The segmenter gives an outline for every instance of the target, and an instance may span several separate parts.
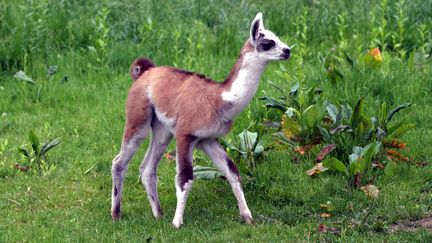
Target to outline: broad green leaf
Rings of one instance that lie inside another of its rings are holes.
[[[356,161],[352,162],[349,163],[348,171],[349,169],[349,174],[352,175],[356,175],[359,171],[360,173],[360,166],[358,162]]]
[[[40,143],[38,138],[36,134],[35,134],[32,129],[29,133],[29,139],[31,143],[31,145],[36,156],[37,155],[38,155],[40,151],[39,152],[39,147]]]
[[[387,114],[387,106],[386,102],[383,102],[381,106],[381,108],[379,118],[379,126],[381,126],[385,127]]]
[[[349,161],[350,163],[353,162],[357,161],[362,155],[363,153],[363,148],[361,147],[356,146],[354,147],[353,148],[353,152],[350,156],[349,154]]]
[[[363,118],[363,109],[364,97],[362,97],[357,103],[352,114],[351,119],[351,126],[357,135],[358,134],[357,132],[362,124]]]
[[[302,116],[302,120],[303,124],[305,124],[307,129],[313,129],[319,121],[323,120],[322,119],[325,115],[325,108],[323,103],[317,103],[310,106],[303,112]]]
[[[292,95],[295,95],[298,91],[300,87],[300,84],[299,83],[295,83],[297,84],[295,85],[290,89],[290,93],[288,94]]]
[[[294,108],[290,107],[289,106],[285,112],[286,115],[290,118],[292,118],[296,116],[299,117],[300,115],[299,111],[298,111]]]
[[[324,128],[319,125],[317,126],[321,135],[324,140],[324,141],[328,141],[332,138],[331,137],[328,131],[326,131],[328,130]]]
[[[23,155],[28,158],[30,158],[30,155],[28,151],[23,148],[19,147],[17,147],[18,151]]]
[[[342,117],[341,120],[347,119],[351,119],[350,118],[353,112],[351,107],[348,105],[343,105],[342,104],[340,113]]]
[[[194,178],[206,180],[210,180],[223,177],[223,174],[216,169],[211,167],[210,167],[197,166],[193,167],[193,174]]]
[[[410,130],[413,130],[411,129],[415,128],[415,124],[404,124],[395,130],[390,134],[387,136],[390,138],[398,138],[400,137]]]
[[[277,132],[273,134],[276,139],[280,142],[282,143],[293,147],[296,146],[296,142],[295,142],[291,140],[287,137],[286,136],[283,132]]]
[[[363,173],[364,172],[366,171],[368,167],[368,163],[366,162],[368,162],[364,157],[360,157],[355,163],[358,165],[359,172]]]
[[[268,79],[267,83],[272,86],[278,90],[282,93],[284,93],[284,90],[282,89],[280,84],[276,84],[269,80]]]
[[[326,108],[327,112],[332,119],[334,124],[335,123],[338,121],[338,116],[339,112],[337,107],[334,105],[330,103],[327,103]]]
[[[286,106],[283,102],[276,99],[272,97],[265,96],[265,97],[258,98],[264,101],[264,105],[268,108],[275,108],[283,111],[284,113],[286,110]]]
[[[390,111],[388,115],[387,116],[386,121],[385,119],[386,124],[391,121],[391,120],[396,113],[410,106],[412,104],[410,103],[406,103],[401,105],[400,105],[394,109]]]
[[[239,134],[240,142],[240,150],[245,151],[252,151],[254,148],[254,146],[258,138],[258,134],[257,133],[248,131],[249,130],[244,130],[243,132]]]
[[[44,143],[41,149],[41,155],[43,155],[49,151],[49,150],[58,145],[58,144],[62,141],[58,138],[51,140],[49,143],[45,144]]]
[[[25,72],[20,70],[20,71],[17,72],[14,76],[14,78],[16,78],[30,83],[33,84],[35,83],[33,79],[28,76],[27,76]]]
[[[289,117],[285,115],[282,117],[282,121],[281,123],[283,132],[288,139],[291,139],[299,134],[301,129],[300,126],[297,121],[292,118]]]
[[[262,154],[264,151],[264,145],[263,147],[261,140],[255,147],[254,152],[253,150],[254,156],[258,156]]]
[[[348,172],[346,167],[345,164],[336,158],[332,157],[326,159],[322,162],[324,167],[328,168],[332,170],[341,172],[347,175],[348,175]]]
[[[307,99],[305,104],[313,104],[315,95],[316,93],[316,88],[314,87],[309,88],[306,92],[307,92]]]
[[[373,142],[364,147],[362,152],[362,156],[360,160],[359,159],[361,173],[362,172],[369,170],[371,168],[372,160],[373,156],[374,156],[378,153],[380,148],[381,148],[381,143],[379,142]]]

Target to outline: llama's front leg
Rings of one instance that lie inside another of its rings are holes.
[[[177,229],[183,224],[183,216],[189,192],[192,186],[193,180],[193,166],[192,162],[193,150],[195,143],[196,145],[197,138],[193,136],[190,135],[186,136],[177,136],[176,139],[177,146],[176,151],[177,166],[176,168],[177,174],[175,178],[177,205],[175,215],[173,220],[173,224]]]
[[[229,182],[231,186],[238,203],[240,214],[247,224],[251,224],[254,222],[252,216],[245,199],[240,180],[240,176],[237,168],[235,164],[231,161],[226,152],[217,140],[211,139],[209,140],[205,140],[200,142],[198,146],[201,149],[206,153],[213,162],[216,167],[222,172]]]
[[[164,152],[172,137],[171,133],[154,117],[152,124],[152,139],[151,144],[140,167],[141,177],[142,182],[145,187],[152,210],[154,217],[158,218],[162,216],[163,213],[158,196],[157,187],[157,168],[160,160]]]

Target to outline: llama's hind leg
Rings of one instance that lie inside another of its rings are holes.
[[[240,214],[247,224],[251,224],[254,222],[252,216],[245,199],[243,191],[241,186],[240,177],[239,173],[235,164],[231,161],[226,152],[217,140],[211,139],[207,140],[203,140],[198,144],[198,148],[202,149],[209,157],[213,162],[216,167],[223,173],[229,182],[232,188],[234,194],[238,202],[238,206]]]
[[[112,163],[112,184],[113,182],[112,191],[112,201],[111,214],[113,219],[115,220],[119,218],[121,214],[120,204],[122,196],[123,187],[124,179],[126,175],[129,162],[135,153],[137,149],[147,135],[149,130],[149,126],[150,122],[146,122],[148,123],[143,124],[141,128],[136,131],[129,139],[124,139],[121,148],[120,152],[114,159]]]
[[[149,199],[153,214],[155,218],[161,217],[163,213],[158,196],[157,187],[157,167],[162,156],[167,146],[171,140],[172,135],[160,122],[156,117],[154,117],[151,125],[152,131],[152,138],[151,143],[147,151],[144,159],[140,167],[141,179],[147,193]]]
[[[126,108],[126,117],[127,115],[126,124],[124,130],[123,140],[120,152],[114,159],[112,163],[112,200],[111,215],[114,220],[119,218],[121,214],[121,209],[120,204],[122,195],[124,179],[126,174],[129,162],[144,139],[148,134],[152,117],[152,111],[149,103],[144,91],[146,90],[138,86],[133,86],[129,92]]]

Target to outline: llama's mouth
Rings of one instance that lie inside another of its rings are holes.
[[[290,53],[284,53],[280,55],[281,60],[285,60],[289,59],[290,55]]]

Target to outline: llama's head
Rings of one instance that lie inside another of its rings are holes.
[[[290,56],[290,48],[284,43],[272,32],[264,28],[262,16],[261,12],[256,15],[256,16],[251,25],[250,34],[250,39],[251,43],[255,49],[259,56],[261,58],[265,60],[287,60]]]

